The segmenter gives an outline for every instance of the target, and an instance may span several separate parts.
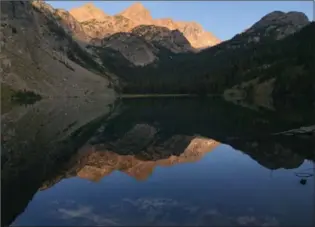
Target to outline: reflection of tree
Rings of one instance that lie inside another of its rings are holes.
[[[268,136],[270,137],[251,139],[237,139],[225,141],[229,144],[242,151],[250,156],[260,164],[272,170],[281,168],[290,169],[299,167],[303,163],[306,158],[315,162],[315,145],[312,139],[305,138],[301,138],[286,136]]]
[[[247,153],[261,164],[271,169],[284,168],[293,168],[298,166],[302,163],[304,159],[315,160],[314,156],[315,152],[315,145],[311,137],[304,138],[295,136],[272,136],[273,132],[278,132],[300,127],[302,123],[293,119],[287,118],[284,111],[277,112],[267,111],[255,111],[228,103],[224,102],[219,99],[200,100],[183,98],[174,100],[170,99],[129,100],[125,100],[124,103],[127,108],[107,125],[107,129],[98,137],[94,138],[96,143],[106,143],[108,139],[113,140],[122,136],[135,124],[139,122],[144,122],[150,125],[155,125],[158,130],[156,139],[162,141],[175,135],[187,135],[198,134],[225,143],[229,144]],[[306,122],[311,123],[313,118],[308,113],[314,113],[303,108],[299,114]],[[287,114],[292,113],[289,110]]]
[[[158,135],[161,137],[169,137],[176,134],[183,135],[199,134],[203,136],[221,141],[228,137],[242,137],[267,135],[275,132],[279,132],[296,128],[301,127],[301,125],[309,125],[314,124],[314,110],[304,109],[298,110],[286,109],[283,111],[269,111],[265,110],[255,111],[230,103],[225,102],[218,98],[200,100],[195,98],[179,98],[175,99],[169,98],[157,98],[153,99],[145,99],[123,100],[123,106],[125,106],[125,110],[108,124],[107,129],[103,134],[105,138],[112,137],[119,137],[135,124],[142,123],[146,123],[152,125],[156,124],[164,130]],[[291,117],[292,113],[296,113],[295,115]]]

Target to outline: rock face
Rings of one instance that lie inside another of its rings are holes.
[[[71,15],[82,24],[87,34],[88,34],[93,38],[103,38],[111,34],[118,32],[128,32],[137,26],[142,25],[150,25],[166,27],[171,30],[177,30],[184,34],[185,38],[188,40],[192,47],[198,50],[218,44],[220,40],[210,33],[205,31],[200,25],[194,22],[176,22],[171,19],[153,19],[149,11],[140,3],[136,3],[115,16],[109,16],[102,12],[91,3],[90,3],[69,11]]]
[[[118,14],[133,21],[138,25],[143,24],[145,25],[146,24],[148,25],[153,23],[153,19],[150,12],[140,3],[138,2],[136,2],[128,8],[123,11],[120,13]]]
[[[134,66],[143,66],[157,61],[160,57],[160,49],[165,50],[172,54],[191,52],[198,51],[203,48],[217,44],[219,40],[209,33],[204,31],[199,24],[191,22],[176,22],[171,19],[153,19],[149,11],[140,3],[135,3],[117,15],[111,16],[108,15],[98,8],[92,3],[87,3],[80,7],[68,11],[61,9],[55,9],[43,1],[32,1],[33,6],[45,17],[44,22],[52,27],[54,31],[68,34],[70,39],[74,39],[84,52],[88,52],[94,56],[94,61],[100,62],[100,58],[93,48],[83,49],[90,46],[101,47],[117,51]],[[58,49],[62,48],[65,53],[69,48],[64,43],[57,47],[53,47]]]
[[[73,17],[77,19],[77,21],[82,22],[86,21],[93,20],[93,19],[99,21],[106,20],[109,16],[102,11],[102,10],[97,8],[93,3],[87,3],[82,6],[77,8],[71,9],[69,12]]]
[[[41,1],[34,1],[32,2],[1,2],[1,64],[6,66],[2,68],[1,78],[1,82],[15,90],[24,90],[32,91],[43,96],[84,96],[95,93],[103,95],[114,95],[113,90],[108,88],[109,83],[108,76],[102,71],[102,67],[95,62],[89,53],[84,50],[71,36],[63,27],[61,21],[56,19],[55,14],[68,19],[64,26],[72,30],[76,30],[78,34],[83,34],[80,25],[65,12],[59,10],[55,11],[52,7]],[[99,76],[87,69],[93,69]]]
[[[131,27],[134,27],[135,25],[133,22],[126,18],[122,16],[116,15],[118,16],[108,17],[107,19],[103,20],[99,20],[93,19],[86,21],[81,22],[81,24],[86,34],[95,39],[97,39],[101,40],[111,35],[113,35],[120,32],[129,32]]]
[[[267,28],[271,26],[274,26],[279,25],[277,26],[286,25],[291,25],[292,27],[296,27],[297,29],[309,23],[309,20],[305,14],[300,12],[290,12],[286,13],[281,11],[275,11],[266,15],[252,26],[251,29],[256,29]]]
[[[204,30],[201,25],[194,22],[177,22],[177,29],[184,34],[184,35],[189,41],[192,46],[197,49],[200,50],[210,47],[214,46],[220,43],[221,41],[211,33]]]
[[[54,12],[55,17],[60,20],[59,21],[59,22],[64,29],[69,33],[71,33],[76,40],[77,41],[88,41],[91,39],[90,38],[85,32],[82,25],[79,23],[78,22],[68,11],[60,9],[56,9]]]
[[[136,66],[143,66],[151,63],[157,59],[156,55],[159,51],[152,44],[148,42],[144,39],[136,35],[129,33],[120,32],[113,35],[109,37],[105,38],[101,41],[103,47],[110,48],[122,54],[125,58]]]
[[[289,12],[287,13],[279,11],[275,11],[266,15],[248,29],[239,35],[242,35],[248,39],[248,43],[255,42],[257,43],[263,40],[269,39],[274,40],[279,40],[284,38],[298,31],[305,26],[310,23],[309,19],[304,13],[298,12]]]
[[[156,26],[150,25],[141,25],[132,29],[131,33],[143,38],[147,41],[162,46],[167,49],[173,52],[174,53],[181,53],[186,52],[193,51],[193,49],[190,44],[188,40],[182,34],[179,30],[171,30],[165,27]]]

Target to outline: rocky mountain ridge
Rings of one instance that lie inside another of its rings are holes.
[[[267,103],[269,99],[287,94],[290,89],[294,92],[295,96],[303,97],[306,93],[311,94],[313,89],[311,84],[313,80],[310,76],[312,68],[311,63],[314,56],[310,49],[314,44],[314,22],[310,23],[309,19],[302,13],[298,12],[289,12],[287,13],[275,11],[267,15],[245,31],[237,35],[230,40],[225,41],[215,46],[196,53],[192,53],[173,55],[171,61],[167,56],[158,60],[155,64],[151,64],[141,68],[127,69],[123,69],[123,71],[128,70],[129,76],[126,83],[130,85],[125,87],[125,93],[200,93],[212,93],[222,94],[226,89],[242,87],[243,98],[247,96],[258,95],[260,99]],[[288,64],[292,69],[284,72]],[[299,72],[300,77],[295,76],[293,72]],[[124,75],[118,71],[117,75]],[[149,81],[146,75],[150,75]],[[232,96],[238,96],[234,92]]]
[[[100,47],[107,50],[101,52],[105,55],[109,52],[116,51],[121,58],[124,58],[134,66],[143,66],[158,61],[162,52],[166,51],[172,54],[196,51],[189,42],[179,30],[171,30],[163,26],[149,25],[143,25],[148,23],[143,22],[141,25],[139,23],[129,19],[122,15],[132,15],[132,12],[138,12],[136,4],[123,13],[112,16],[107,15],[97,8],[91,3],[86,4],[79,8],[68,11],[61,9],[55,9],[47,3],[43,1],[32,1],[33,6],[46,15],[50,20],[54,21],[60,26],[84,49],[87,47]],[[95,48],[88,48],[87,51],[94,56],[94,60],[102,64],[103,62],[98,55],[99,50],[95,52]],[[115,62],[117,59],[113,59]]]
[[[305,61],[297,60],[303,58],[301,50],[310,51],[304,46],[311,45],[311,35],[312,25],[304,14],[297,12],[291,12],[287,13],[276,11],[265,16],[251,27],[227,41],[195,53],[190,41],[185,36],[185,30],[198,26],[193,23],[181,23],[168,19],[152,19],[159,26],[151,24],[151,15],[141,4],[136,4],[116,16],[108,16],[91,4],[83,7],[84,16],[80,17],[81,8],[68,12],[64,10],[55,9],[43,1],[31,1],[33,7],[23,8],[19,5],[3,3],[2,12],[2,26],[1,31],[4,38],[1,44],[6,50],[2,53],[13,54],[18,50],[18,55],[25,52],[30,65],[36,66],[30,75],[20,79],[14,75],[23,73],[8,70],[13,65],[24,65],[17,62],[13,64],[7,57],[3,57],[2,63],[5,74],[1,82],[15,89],[25,89],[50,96],[64,94],[68,95],[97,94],[105,88],[98,83],[95,88],[85,89],[84,83],[74,81],[77,77],[69,76],[74,72],[78,75],[74,66],[80,66],[81,73],[85,70],[90,71],[86,75],[93,73],[120,84],[124,93],[222,93],[227,89],[238,90],[249,95],[252,84],[256,91],[268,90],[268,96],[274,94],[287,93],[288,88],[281,87],[284,82],[289,86],[293,86],[293,82],[289,85],[285,80],[267,76],[262,74],[264,70],[275,71],[283,68],[282,58],[289,64],[293,63],[296,67],[292,71],[298,71],[304,75],[311,67],[307,62],[313,58],[311,52]],[[311,92],[312,88],[302,81],[309,76],[294,78],[295,81],[303,79],[298,88],[294,87],[295,92]],[[50,76],[48,72],[52,72],[59,69],[58,76]],[[100,27],[104,28],[95,36],[94,32]],[[55,66],[45,62],[52,58]],[[16,16],[17,12],[21,14],[25,21]],[[45,76],[37,79],[37,76],[43,72]],[[23,37],[25,30],[32,31]],[[22,32],[17,31],[16,27],[22,27]],[[140,16],[133,20],[135,13]],[[301,67],[306,62],[308,68]],[[271,47],[277,52],[268,51]],[[31,14],[23,12],[26,10],[31,11]],[[106,82],[106,87],[113,84]],[[164,22],[170,29],[163,26]],[[121,28],[126,31],[118,32]],[[36,72],[44,68],[41,73]],[[73,87],[75,92],[68,88]],[[301,52],[297,57],[296,52]],[[59,71],[66,68],[65,72]],[[34,67],[28,67],[28,71]],[[54,83],[58,84],[55,89]],[[103,37],[105,31],[107,36]],[[15,57],[14,61],[20,58]]]
[[[245,38],[247,39],[247,43],[257,43],[268,40],[274,41],[275,40],[280,40],[298,31],[305,26],[310,23],[309,19],[307,17],[304,13],[300,12],[287,12],[287,13],[280,11],[273,11],[263,17],[255,23],[248,29],[241,33],[233,37],[232,40],[244,39]]]
[[[94,38],[103,38],[109,35],[118,32],[128,32],[137,26],[142,25],[150,25],[166,27],[171,30],[178,30],[184,35],[191,45],[194,48],[198,50],[212,46],[220,43],[220,40],[210,33],[204,30],[201,25],[194,22],[177,22],[170,19],[153,19],[150,12],[142,4],[138,2],[116,15],[112,16],[107,15],[91,3],[88,3],[80,7],[70,10],[70,14],[82,24],[87,34]]]
[[[95,94],[99,95],[112,96],[115,92],[108,87],[110,83],[111,77],[105,71],[103,67],[93,60],[93,57],[72,38],[70,32],[65,31],[59,21],[55,19],[53,8],[41,5],[41,1],[13,2],[1,2],[1,62],[2,66],[1,81],[1,86],[4,85],[15,91],[22,90],[31,91],[42,96],[49,97],[61,97],[86,96]],[[63,15],[63,12],[59,10],[56,14]],[[74,26],[70,21],[68,26]]]

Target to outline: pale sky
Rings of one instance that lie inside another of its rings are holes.
[[[206,30],[211,32],[216,36],[222,40],[230,39],[236,34],[246,29],[267,14],[277,10],[286,12],[291,11],[297,11],[305,13],[311,21],[313,20],[314,2],[312,1],[140,1],[151,13],[154,18],[163,18],[167,17],[175,20],[188,21],[194,21],[200,23]],[[133,1],[92,1],[96,7],[100,8],[108,14],[113,15],[121,11],[135,2]],[[86,3],[89,1],[46,1],[55,8],[62,8],[68,10]]]

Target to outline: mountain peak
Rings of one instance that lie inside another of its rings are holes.
[[[247,37],[248,43],[256,42],[260,42],[263,40],[279,40],[284,38],[298,31],[305,26],[310,23],[309,19],[305,14],[301,12],[292,11],[290,12],[274,11],[269,13],[264,16],[258,21],[248,29],[243,32],[243,37]],[[241,37],[236,35],[235,37]]]
[[[151,23],[152,19],[152,17],[150,11],[144,7],[142,3],[138,2],[136,2],[126,9],[120,13],[119,14],[131,20],[140,24],[147,24]]]
[[[129,9],[136,10],[141,10],[139,11],[143,10],[147,10],[146,9],[141,2],[136,2],[132,4],[129,8]]]
[[[108,17],[108,15],[104,13],[101,9],[97,8],[92,2],[89,2],[79,7],[72,9],[69,11],[72,16],[77,20],[80,22],[88,21],[93,19],[102,21]]]
[[[288,24],[298,26],[304,26],[310,22],[308,18],[304,13],[292,11],[287,13],[280,11],[274,11],[270,13],[261,18],[261,19],[252,26],[253,29],[265,27],[272,25]]]
[[[84,8],[92,9],[96,8],[96,7],[93,2],[89,2],[85,4],[81,7]]]

